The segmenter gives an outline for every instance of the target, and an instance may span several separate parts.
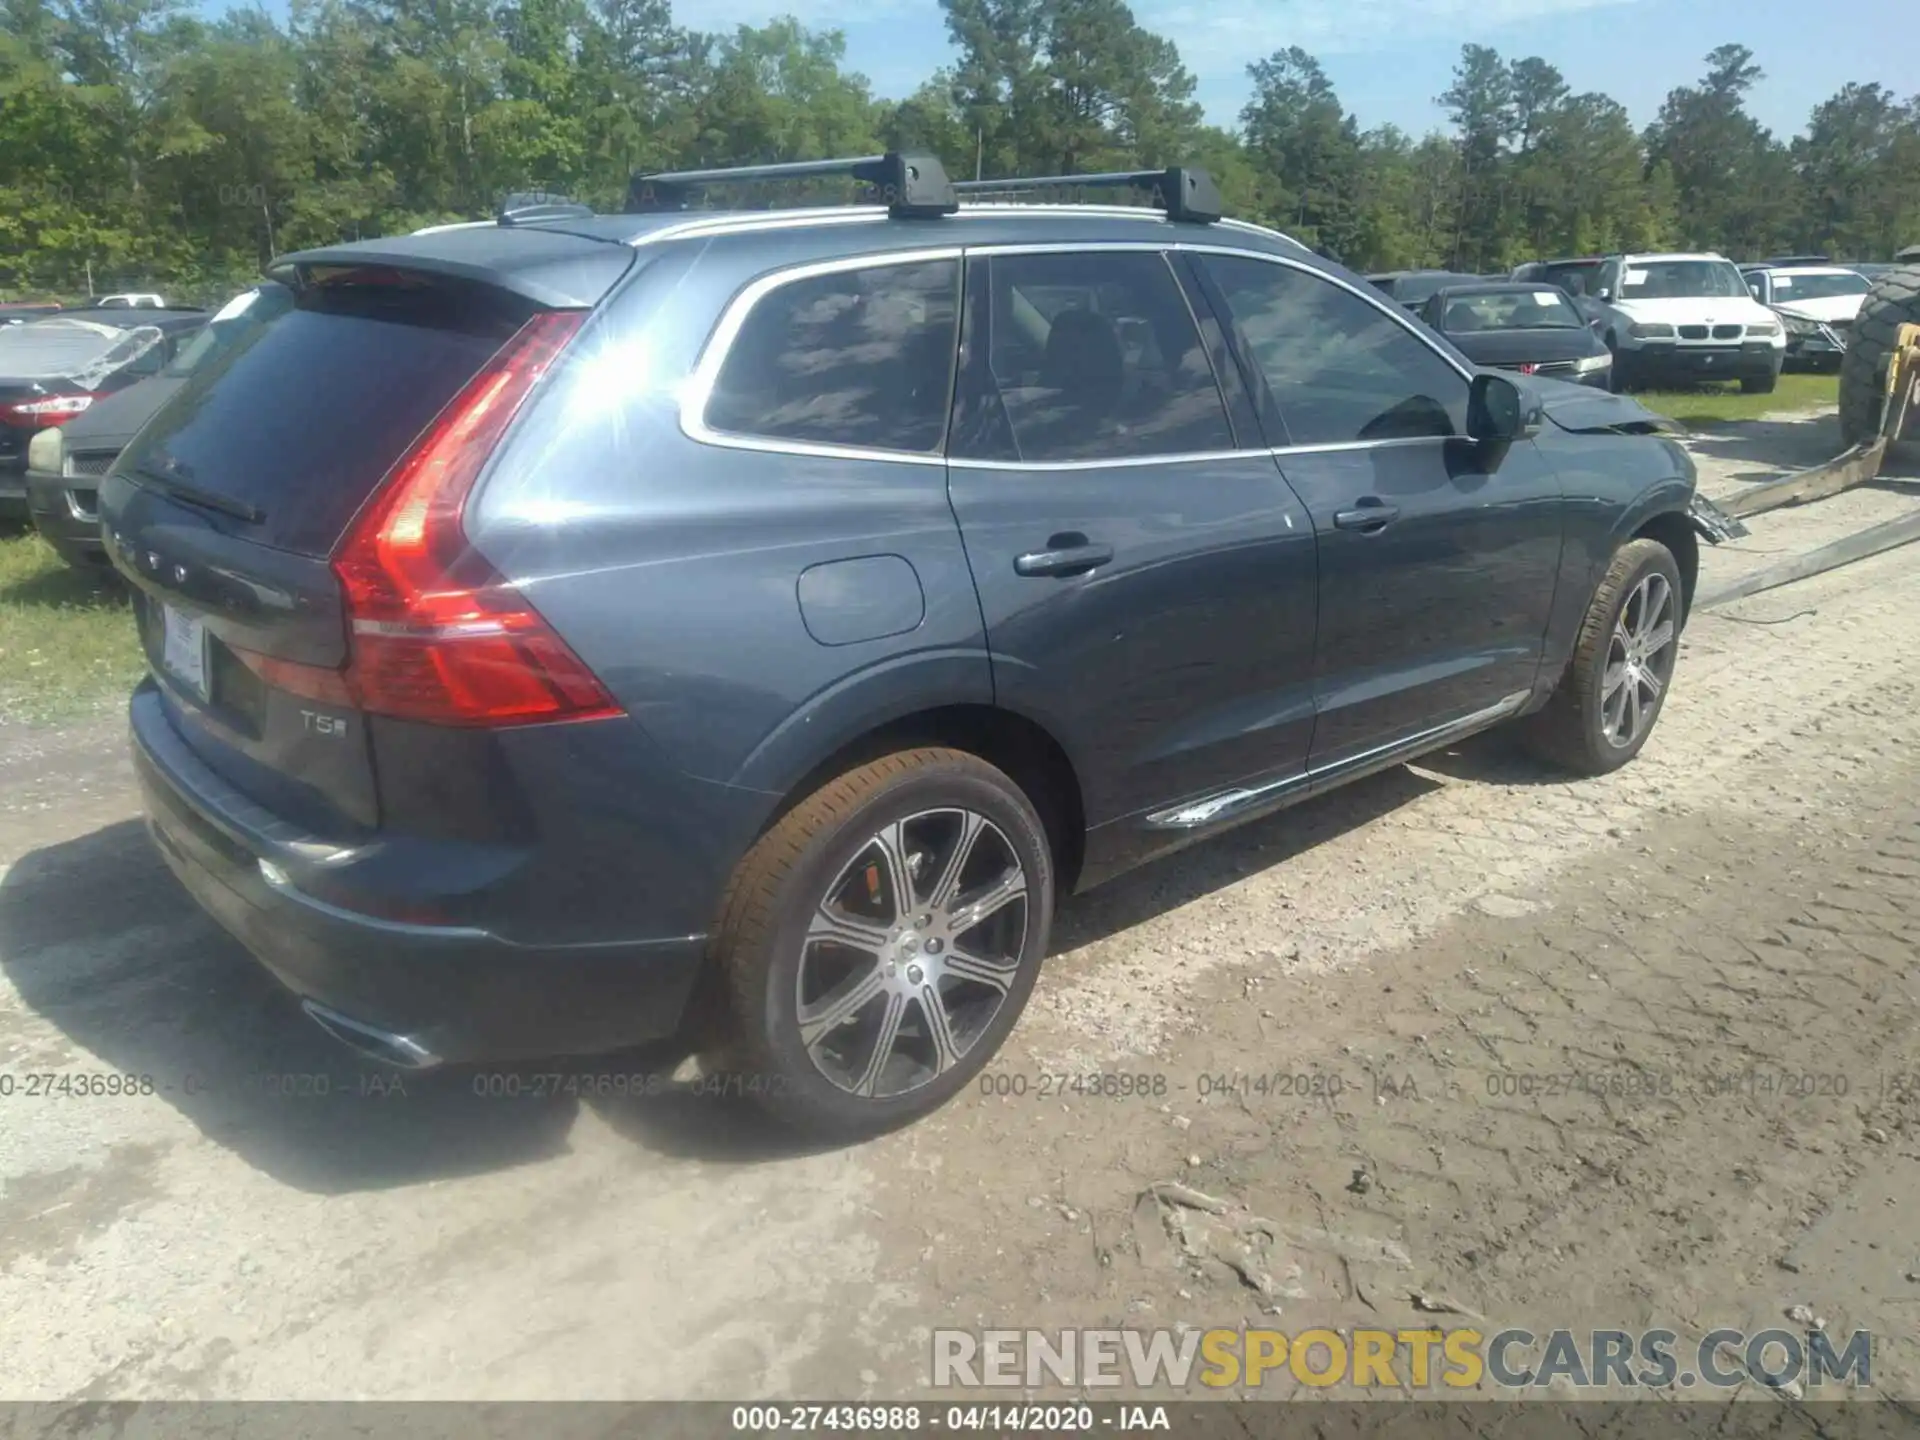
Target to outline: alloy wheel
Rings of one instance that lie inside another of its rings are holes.
[[[816,1068],[836,1087],[863,1098],[887,1099],[919,1089],[960,1063],[1000,1011],[1018,974],[1031,926],[1026,873],[1017,853],[995,822],[968,808],[940,808],[917,813],[883,827],[840,871],[812,912],[796,977],[796,1012],[802,1044]]]
[[[1601,697],[1601,730],[1609,745],[1623,749],[1639,741],[1651,724],[1661,698],[1671,678],[1677,654],[1674,591],[1666,576],[1657,572],[1645,575],[1630,593],[1617,618],[1607,654]]]

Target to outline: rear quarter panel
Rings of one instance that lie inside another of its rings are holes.
[[[992,702],[992,686],[980,609],[947,495],[944,463],[798,455],[695,442],[681,430],[680,393],[728,300],[756,276],[810,259],[805,242],[772,247],[763,235],[664,245],[593,317],[497,455],[468,515],[468,534],[559,630],[674,766],[695,779],[762,796],[761,813],[826,755],[879,724],[933,704]],[[837,617],[858,632],[862,612],[876,638],[847,640],[847,625],[820,624],[821,595],[843,602]],[[898,557],[832,572],[856,593],[822,584],[817,566]],[[846,238],[826,236],[827,254],[847,254]],[[894,592],[917,581],[921,602]],[[888,593],[857,594],[862,584],[885,584]],[[803,583],[815,627],[801,613]]]

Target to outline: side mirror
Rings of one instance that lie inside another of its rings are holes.
[[[1596,298],[1604,302],[1609,302],[1613,299],[1611,288],[1603,287],[1596,291]]]
[[[1467,416],[1467,435],[1475,441],[1491,445],[1506,445],[1527,433],[1527,403],[1516,383],[1502,376],[1482,372],[1475,376],[1471,386]]]

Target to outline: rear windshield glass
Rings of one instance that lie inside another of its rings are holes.
[[[1866,295],[1871,285],[1864,276],[1854,273],[1821,273],[1785,274],[1777,273],[1772,277],[1776,303]]]
[[[387,270],[333,271],[296,288],[266,283],[231,336],[217,332],[185,383],[130,446],[119,467],[135,479],[160,477],[241,502],[263,516],[257,523],[231,522],[238,532],[266,544],[307,554],[328,553],[373,488],[415,438],[526,318],[525,306],[488,287]]]
[[[1589,285],[1600,269],[1603,261],[1543,265],[1537,278],[1543,279],[1571,294],[1582,295],[1587,294]]]
[[[59,317],[0,329],[0,379],[38,380],[75,377],[99,367],[102,362],[128,348],[129,333],[126,329]],[[158,338],[157,330],[141,338],[148,347]]]

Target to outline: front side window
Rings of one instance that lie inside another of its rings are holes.
[[[732,340],[707,402],[704,422],[713,430],[764,439],[927,454],[939,450],[945,431],[957,341],[959,265],[954,259],[904,264],[885,264],[800,278],[778,286],[759,298]]]
[[[972,306],[973,372],[967,388],[959,450],[976,458],[1009,459],[1032,463],[1111,460],[1232,450],[1233,437],[1221,393],[1191,311],[1164,255],[1155,251],[1004,254],[979,258],[969,274],[984,288],[984,299]]]
[[[1318,274],[1271,262],[1208,255],[1201,261],[1225,298],[1240,336],[1269,388],[1294,445],[1318,445],[1465,434],[1468,383],[1457,369],[1388,313]]]

